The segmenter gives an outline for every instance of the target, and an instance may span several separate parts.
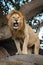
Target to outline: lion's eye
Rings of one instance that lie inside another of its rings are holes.
[[[15,18],[13,17],[12,17],[13,19]]]
[[[13,20],[16,18],[12,17]]]
[[[18,16],[18,18],[19,18],[19,17]]]

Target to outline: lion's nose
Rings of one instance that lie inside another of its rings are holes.
[[[19,20],[14,20],[17,22]]]
[[[18,26],[18,20],[14,20],[16,21],[13,23],[13,26]]]

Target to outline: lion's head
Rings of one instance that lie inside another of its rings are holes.
[[[12,11],[11,13],[7,15],[8,23],[9,27],[14,30],[19,30],[24,28],[24,17],[20,11]]]

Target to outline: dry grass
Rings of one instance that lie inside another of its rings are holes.
[[[0,62],[0,65],[23,65],[23,62]]]

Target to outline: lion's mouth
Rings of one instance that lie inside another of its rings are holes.
[[[13,26],[17,27],[18,25],[18,23],[13,23]]]
[[[16,29],[18,28],[18,23],[13,23],[13,28]]]

